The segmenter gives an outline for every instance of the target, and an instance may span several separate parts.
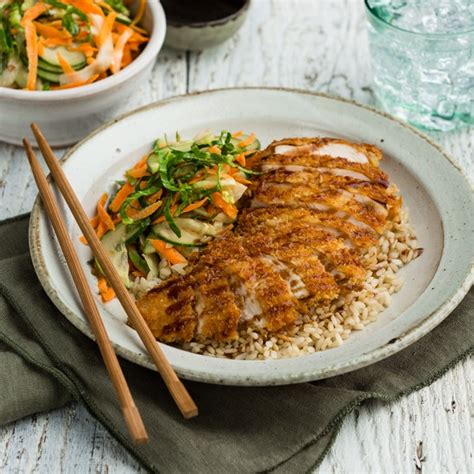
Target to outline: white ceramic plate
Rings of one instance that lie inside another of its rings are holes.
[[[382,113],[349,101],[300,91],[276,89],[227,89],[174,98],[142,108],[100,129],[73,148],[64,158],[63,168],[85,209],[92,217],[97,199],[125,170],[148,150],[155,139],[166,133],[171,136],[178,130],[186,138],[205,128],[254,131],[265,146],[272,139],[294,136],[333,136],[377,144],[385,154],[382,167],[400,188],[424,253],[401,271],[405,283],[402,290],[393,297],[392,305],[372,324],[362,331],[352,335],[341,347],[297,358],[262,361],[226,360],[197,355],[166,345],[161,346],[178,373],[185,378],[204,382],[239,385],[269,385],[295,383],[329,377],[365,366],[388,356],[411,344],[434,328],[455,308],[472,284],[474,252],[474,206],[472,189],[459,169],[439,147],[410,127]],[[52,231],[38,199],[31,214],[30,243],[32,258],[41,283],[60,311],[78,328],[88,336],[92,335]],[[110,337],[118,353],[130,360],[146,367],[154,368],[136,332],[125,325],[123,312],[116,301],[104,306],[97,297],[98,303]],[[90,256],[89,249],[78,242],[80,231],[61,200],[68,227],[85,268]],[[97,287],[94,278],[88,273],[92,289]]]

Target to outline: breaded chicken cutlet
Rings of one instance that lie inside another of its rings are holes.
[[[210,243],[190,264],[186,275],[171,278],[138,300],[138,306],[156,338],[165,342],[182,342],[212,340],[221,342],[237,339],[240,327],[251,326],[273,332],[291,326],[308,308],[337,298],[344,293],[362,288],[367,275],[362,257],[369,247],[377,244],[379,237],[391,222],[398,222],[401,202],[397,188],[379,167],[382,154],[375,146],[363,144],[354,144],[344,140],[327,138],[291,138],[274,142],[252,157],[252,167],[261,173],[253,181],[250,187],[252,195],[246,208],[241,211],[232,230],[223,234]]]

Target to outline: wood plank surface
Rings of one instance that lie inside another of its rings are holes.
[[[254,0],[246,23],[238,35],[224,44],[201,53],[180,53],[164,50],[160,55],[150,81],[137,91],[125,108],[129,110],[152,101],[183,93],[222,87],[263,85],[292,87],[335,94],[372,104],[370,60],[367,44],[362,0]],[[391,404],[370,403],[360,408],[346,419],[334,445],[318,470],[322,473],[467,473],[473,471],[472,408],[473,362],[467,359],[430,386]],[[0,428],[0,473],[44,473],[123,473],[144,472],[133,458],[80,405],[74,404],[63,409],[30,417]],[[36,191],[23,151],[16,147],[0,144],[0,218],[10,217],[30,210]],[[466,129],[437,138],[474,180],[474,131]]]

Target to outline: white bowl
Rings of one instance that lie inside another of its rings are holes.
[[[100,125],[112,119],[118,112],[122,112],[128,98],[150,74],[158,54],[162,47],[166,32],[166,20],[164,11],[159,1],[149,1],[141,25],[152,33],[150,40],[142,52],[132,63],[116,74],[92,84],[70,89],[54,91],[27,91],[0,87],[0,140],[20,146],[24,137],[32,138],[30,127],[31,122],[37,122],[52,146],[66,146],[77,142]]]

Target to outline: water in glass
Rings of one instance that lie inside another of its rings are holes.
[[[384,109],[421,128],[446,131],[451,130],[462,124],[474,124],[474,0],[366,0],[369,22],[369,36],[374,74],[375,92],[378,102]]]

